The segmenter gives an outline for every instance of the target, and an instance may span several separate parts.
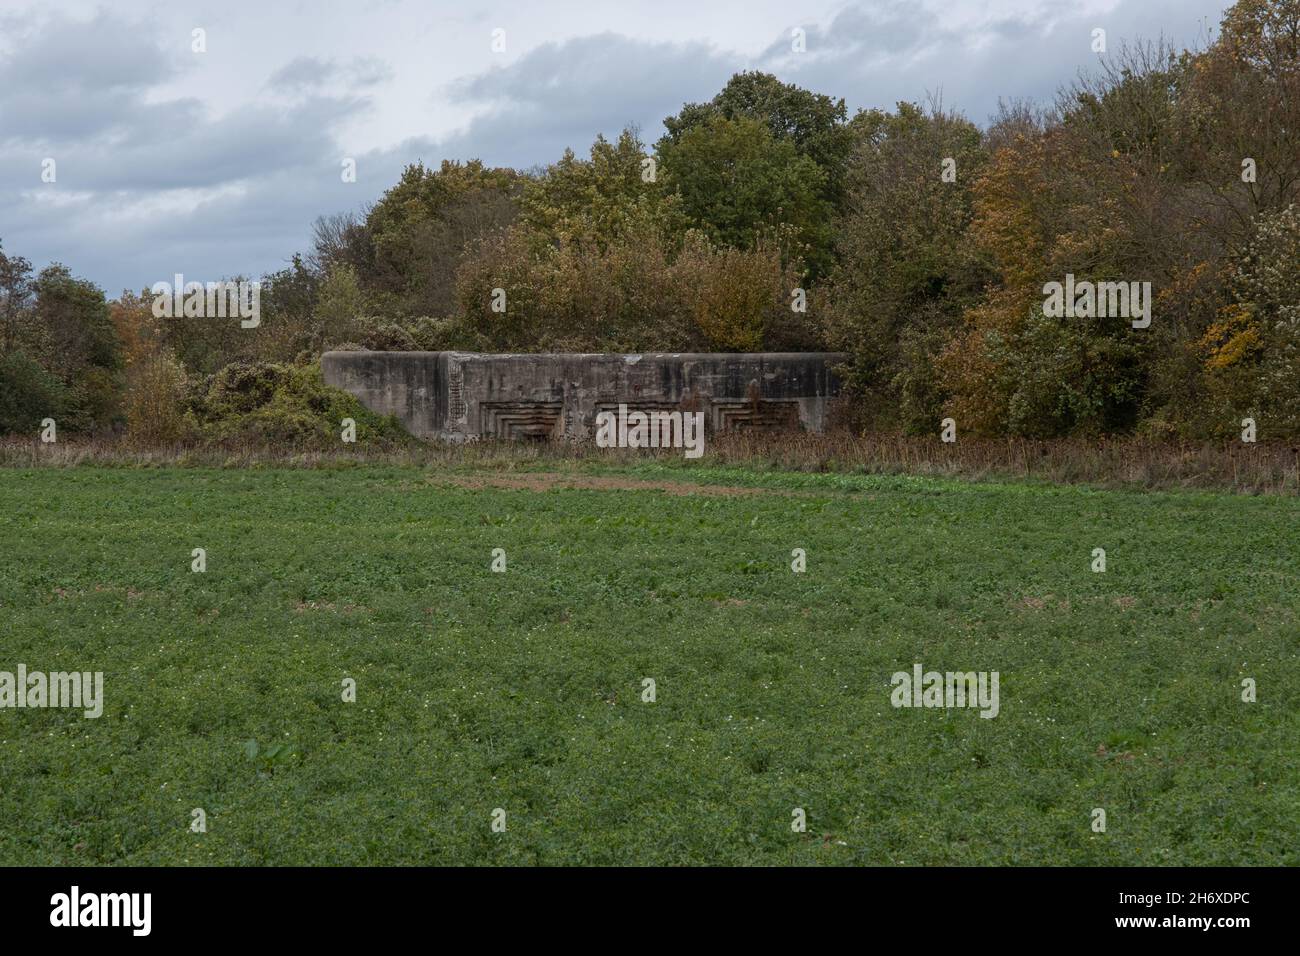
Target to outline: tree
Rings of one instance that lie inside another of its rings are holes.
[[[125,292],[109,305],[110,316],[122,346],[125,382],[123,408],[130,439],[147,445],[175,442],[185,436],[186,430],[183,418],[183,407],[187,378],[184,368],[164,340],[164,320],[152,316],[152,297]]]
[[[1208,210],[1199,219],[1227,246],[1237,252],[1253,233],[1253,220],[1259,213],[1276,213],[1300,198],[1300,0],[1239,0],[1224,13],[1218,40],[1204,53],[1187,59],[1189,75],[1178,131],[1190,177],[1201,186],[1197,201]],[[1248,159],[1251,176],[1242,176]]]
[[[849,168],[844,209],[835,226],[837,264],[831,276],[825,322],[831,346],[854,355],[847,381],[871,409],[881,410],[876,423],[897,423],[908,429],[928,432],[937,427],[943,392],[935,377],[932,359],[959,325],[962,311],[977,300],[991,271],[966,236],[972,213],[972,188],[986,162],[979,130],[964,118],[945,112],[936,103],[928,109],[901,102],[894,114],[876,110],[857,115],[852,123],[858,140]]]
[[[443,161],[438,170],[426,169],[421,162],[405,167],[401,179],[369,211],[364,225],[373,251],[360,265],[358,276],[363,286],[383,310],[409,316],[449,314],[454,301],[454,274],[466,249],[481,237],[506,227],[516,217],[520,179],[513,170],[486,168],[478,159],[466,163]]]
[[[625,129],[613,144],[599,135],[589,150],[589,160],[578,159],[571,149],[526,185],[521,199],[522,221],[541,242],[550,243],[583,240],[604,248],[635,230],[649,226],[667,238],[683,230],[686,222],[677,209],[677,199],[662,188],[656,169],[654,177],[648,176],[648,155],[634,128]]]
[[[313,224],[313,249],[307,260],[308,267],[319,276],[325,276],[334,266],[350,266],[358,275],[374,273],[373,245],[365,225],[352,211],[328,216],[319,216]]]
[[[1225,434],[1233,433],[1242,416],[1255,417],[1264,435],[1293,439],[1300,434],[1300,204],[1294,204],[1279,212],[1258,217],[1255,234],[1235,264],[1230,284],[1233,301],[1223,306],[1197,345],[1206,391],[1207,430]]]
[[[675,143],[690,130],[706,125],[716,117],[727,119],[748,118],[762,122],[778,140],[790,142],[799,154],[810,158],[825,174],[820,196],[833,204],[841,199],[843,175],[855,138],[848,127],[845,101],[805,90],[795,85],[783,83],[773,75],[754,71],[735,74],[709,103],[685,105],[676,116],[665,119],[666,135],[659,143],[660,151],[668,143]]]
[[[1135,334],[1123,316],[1054,318],[1043,315],[1044,283],[1074,275],[1078,280],[1151,282],[1153,291],[1159,291],[1171,266],[1162,245],[1186,246],[1176,241],[1161,243],[1175,220],[1169,217],[1171,186],[1166,180],[1171,109],[1166,57],[1126,49],[1119,54],[1120,65],[1063,92],[1057,112],[1040,130],[1033,125],[1004,141],[974,182],[969,239],[994,272],[983,297],[965,310],[963,327],[938,355],[937,370],[947,397],[943,410],[970,432],[1048,437],[1078,431],[1097,433],[1129,429],[1137,422],[1159,339],[1172,325],[1162,319],[1156,330]]]
[[[55,417],[67,431],[106,429],[120,420],[121,343],[101,290],[88,281],[75,278],[66,267],[56,263],[42,270],[33,280],[30,262],[20,257],[8,257],[0,249],[0,355],[4,360],[0,375],[0,431],[34,428],[43,417]]]
[[[364,295],[353,267],[345,263],[335,263],[326,274],[320,285],[314,312],[317,324],[321,331],[323,349],[351,340],[362,330],[365,307]]]
[[[464,319],[462,346],[485,351],[679,351],[793,348],[814,344],[790,328],[789,291],[796,282],[795,269],[773,242],[762,240],[753,248],[743,250],[715,244],[699,231],[688,231],[679,242],[665,235],[652,215],[631,218],[617,234],[599,241],[579,237],[541,247],[524,224],[485,241],[461,268],[457,292]],[[493,289],[505,291],[505,312],[492,311]]]
[[[660,146],[660,173],[667,187],[678,195],[683,214],[713,242],[741,249],[752,248],[760,236],[773,234],[784,223],[796,230],[808,263],[818,271],[829,267],[829,205],[821,196],[826,174],[810,157],[801,154],[790,141],[777,139],[763,123],[747,117],[726,118],[718,114]]]
[[[0,435],[10,433],[34,435],[45,417],[51,417],[66,424],[64,413],[70,402],[67,386],[22,351],[0,351]]]
[[[814,93],[761,72],[736,73],[710,102],[686,104],[678,114],[663,121],[667,131],[656,146],[657,153],[670,168],[675,154],[681,156],[683,139],[697,137],[697,142],[710,138],[700,131],[722,131],[717,121],[754,121],[765,127],[776,143],[791,147],[795,156],[809,160],[821,175],[810,176],[806,166],[795,172],[798,179],[807,175],[814,199],[811,209],[795,209],[790,214],[806,217],[807,221],[785,220],[797,224],[806,247],[803,257],[813,279],[826,275],[832,264],[829,218],[840,207],[845,196],[845,174],[856,137],[848,121],[845,100]],[[709,234],[719,240],[722,231],[715,229]],[[773,155],[788,156],[783,147]],[[770,208],[755,210],[766,216]],[[751,238],[749,231],[742,230],[746,239]],[[687,192],[700,192],[688,186]]]
[[[33,292],[31,276],[31,263],[20,256],[8,257],[0,245],[0,354],[18,349],[31,304]]]

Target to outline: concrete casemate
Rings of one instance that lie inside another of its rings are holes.
[[[619,409],[704,412],[705,428],[712,433],[740,429],[824,431],[831,401],[840,391],[833,368],[848,359],[838,353],[804,353],[486,354],[462,352],[332,351],[322,355],[325,382],[351,393],[376,414],[395,415],[414,436],[456,442],[486,438],[511,438],[591,440],[597,413]]]

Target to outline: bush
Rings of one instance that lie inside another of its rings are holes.
[[[187,427],[183,412],[187,381],[184,369],[169,350],[160,349],[155,352],[134,357],[128,367],[126,392],[124,401],[129,435],[132,441],[148,445],[166,444],[182,440],[186,435]]]
[[[59,420],[70,405],[69,389],[59,380],[20,350],[6,355],[0,355],[0,433],[36,434],[43,418],[50,417]]]
[[[1134,424],[1140,387],[1140,347],[1130,340],[1087,326],[1087,320],[1062,320],[1046,318],[1039,309],[1010,338],[990,337],[991,356],[1008,380],[1010,399],[1007,406],[1006,431],[1012,435],[1041,438],[1063,436],[1075,431],[1095,435],[1127,428]]]
[[[1237,302],[1223,308],[1197,345],[1203,364],[1207,412],[1212,415],[1216,431],[1226,435],[1237,431],[1241,417],[1255,417],[1262,437],[1293,438],[1300,434],[1300,206],[1291,205],[1277,213],[1259,216],[1253,237],[1236,268],[1232,284]]]
[[[440,340],[465,342],[452,346],[482,351],[608,351],[612,352],[730,350],[815,347],[818,339],[805,314],[791,312],[791,290],[800,285],[799,266],[780,245],[780,233],[743,250],[719,245],[695,230],[678,240],[662,236],[653,220],[627,220],[623,233],[612,238],[577,237],[549,246],[520,226],[482,246],[459,273],[458,295],[465,322],[446,325],[442,331],[463,330]],[[506,312],[492,311],[493,289],[505,290]]]
[[[401,444],[412,440],[393,417],[376,416],[349,394],[325,385],[319,364],[294,366],[271,363],[234,363],[192,387],[187,400],[187,420],[196,433],[207,441],[261,446],[273,445],[307,449],[331,449],[339,446],[342,419],[351,418],[357,423],[357,442]]]

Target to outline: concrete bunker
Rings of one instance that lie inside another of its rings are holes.
[[[452,352],[333,351],[321,357],[325,382],[353,394],[375,413],[395,415],[414,436],[456,442],[489,438],[590,441],[597,413],[619,409],[703,412],[708,434],[744,430],[821,432],[826,429],[833,399],[840,393],[833,368],[847,359],[838,353],[661,353],[627,354],[585,353],[495,354]]]

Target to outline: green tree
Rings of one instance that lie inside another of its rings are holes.
[[[591,147],[588,160],[578,159],[571,149],[524,188],[521,202],[523,223],[540,242],[592,241],[599,249],[646,226],[656,229],[666,238],[684,229],[684,220],[677,209],[677,200],[660,186],[657,168],[651,178],[648,152],[633,129],[625,129],[613,144],[599,135]]]
[[[69,404],[70,397],[66,385],[22,351],[0,351],[0,434],[35,435],[43,418],[50,417],[64,423],[64,413]]]
[[[794,229],[802,246],[797,251],[816,275],[828,268],[830,259],[830,206],[823,197],[826,173],[790,141],[776,138],[765,124],[752,118],[715,116],[686,130],[674,139],[661,141],[659,173],[667,187],[679,197],[682,210],[693,226],[702,230],[712,241],[740,249],[752,248],[760,236],[774,234],[786,223]]]
[[[848,128],[845,101],[809,91],[781,81],[771,74],[753,71],[735,74],[710,102],[688,104],[675,116],[664,119],[667,135],[658,143],[661,150],[666,143],[675,143],[688,131],[707,124],[717,116],[727,119],[748,118],[764,123],[776,139],[791,143],[799,154],[810,158],[824,173],[820,196],[836,205],[843,195],[843,178],[854,141],[853,132]]]
[[[28,316],[33,293],[30,262],[20,256],[8,257],[0,246],[0,355],[19,347],[24,328],[28,323]]]
[[[327,348],[351,340],[361,331],[366,304],[365,298],[354,268],[348,264],[338,263],[332,266],[321,282],[315,308],[316,320],[321,329],[323,347]]]
[[[29,355],[68,386],[70,397],[66,413],[71,418],[67,424],[74,429],[100,430],[119,422],[122,381],[121,344],[102,290],[89,281],[75,278],[65,266],[54,264],[41,271],[33,285],[34,294],[32,350]]]

